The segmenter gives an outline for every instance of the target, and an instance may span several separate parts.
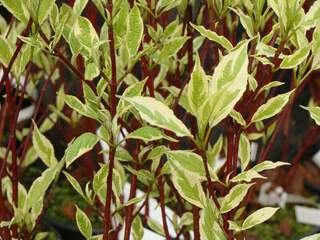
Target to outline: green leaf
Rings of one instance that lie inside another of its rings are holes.
[[[73,5],[73,11],[75,14],[80,16],[83,11],[85,8],[88,2],[88,0],[76,0]]]
[[[206,180],[206,174],[202,158],[197,154],[189,151],[181,150],[178,150],[174,151],[170,151],[166,153],[168,157],[170,166],[174,169],[179,169],[184,172],[187,172],[189,175],[201,180],[201,181]],[[217,178],[213,172],[211,171],[211,176],[212,174],[216,180]],[[211,169],[209,166],[209,172]]]
[[[59,166],[59,164],[55,164],[57,165],[51,167],[47,169],[42,173],[40,177],[39,177],[34,181],[33,182],[28,192],[27,197],[25,202],[25,206],[26,212],[36,204],[38,203],[39,199],[43,199],[44,195],[51,183],[54,179]]]
[[[16,18],[22,22],[26,23],[27,22],[29,18],[29,14],[26,7],[24,3],[26,1],[22,0],[0,0],[0,1],[5,8]]]
[[[204,103],[207,98],[209,93],[208,90],[208,81],[207,81],[205,73],[201,66],[201,62],[200,61],[199,56],[197,56],[196,61],[191,77],[190,81],[188,85],[188,101],[193,113],[196,115],[199,110],[200,106]]]
[[[268,100],[267,103],[264,104],[260,106],[253,116],[251,120],[251,122],[258,122],[272,117],[279,113],[288,102],[291,94],[292,94],[294,90],[291,91],[287,93],[281,94],[280,94]]]
[[[165,42],[163,47],[161,50],[159,55],[157,59],[157,62],[162,63],[168,60],[168,58],[169,58],[175,55],[182,47],[188,39],[188,37],[177,37],[175,38],[168,40],[170,41]]]
[[[98,45],[99,41],[99,38],[94,28],[91,23],[87,18],[79,16],[76,21],[75,23],[74,30],[75,37],[78,39],[82,46],[87,47],[85,48],[91,49]]]
[[[45,164],[49,167],[54,165],[58,162],[55,156],[55,154],[53,146],[49,140],[40,132],[35,122],[34,123],[34,129],[32,137],[33,145],[38,155]]]
[[[247,171],[245,171],[237,175],[231,179],[231,182],[250,182],[254,179],[259,178],[264,179],[262,178],[266,178],[258,173],[258,172],[251,169]]]
[[[174,114],[173,111],[161,102],[153,98],[149,97],[142,97],[136,96],[138,97],[133,97],[129,98],[129,97],[122,98],[127,101],[134,106],[139,113],[142,119],[152,125],[169,130],[175,133],[179,137],[187,136],[191,136],[191,134],[182,121],[177,118]]]
[[[22,74],[30,60],[31,56],[32,48],[30,45],[25,45],[25,46],[22,50],[19,60],[18,65],[19,66],[18,69],[19,74]],[[0,44],[1,46],[1,42]],[[0,58],[1,60],[1,56]]]
[[[143,36],[144,28],[143,20],[142,19],[139,8],[136,4],[131,10],[128,17],[127,22],[127,30],[126,41],[130,56],[133,57],[137,54]]]
[[[71,108],[76,111],[80,114],[87,117],[94,119],[96,119],[98,118],[98,114],[89,106],[84,104],[76,97],[71,95],[67,95],[61,94],[61,98],[64,99],[65,103]]]
[[[208,198],[205,208],[202,209],[200,213],[200,233],[203,240],[212,240],[214,239],[225,240],[227,239],[224,232],[219,224],[219,218],[221,218],[219,211],[216,207],[214,202],[210,199],[210,201]]]
[[[309,111],[310,115],[313,120],[315,120],[316,124],[319,125],[320,125],[320,107],[306,107],[302,106],[302,108],[308,111]]]
[[[64,171],[63,172],[69,182],[72,186],[80,195],[84,197],[84,194],[80,185],[76,179],[71,175],[68,173]]]
[[[265,161],[253,167],[251,170],[253,170],[257,172],[261,172],[267,170],[274,169],[281,166],[290,165],[289,163],[279,161],[275,162],[269,161]]]
[[[77,206],[76,207],[76,219],[77,225],[81,233],[87,240],[91,238],[92,234],[92,226],[90,221],[87,215]]]
[[[71,143],[68,147],[65,152],[66,165],[67,167],[71,165],[76,159],[85,153],[91,150],[95,146],[99,139],[95,134],[88,132],[87,132],[78,137],[73,141]]]
[[[318,1],[314,1],[313,5],[311,6],[309,10],[305,16],[303,20],[304,21],[303,25],[308,29],[309,29],[315,26],[317,22],[318,20],[319,22],[320,10],[320,2]]]
[[[286,55],[283,59],[279,67],[279,68],[284,69],[292,69],[296,67],[302,63],[308,56],[310,51],[310,47],[308,44],[308,46],[298,49],[294,54],[290,55]]]
[[[133,240],[141,240],[143,239],[144,231],[142,223],[139,215],[138,215],[133,219],[132,226],[132,232]]]
[[[200,208],[204,208],[206,204],[205,193],[203,192],[201,184],[200,179],[197,179],[194,174],[192,175],[189,171],[185,171],[174,166],[175,165],[170,165],[170,168],[172,176],[172,180],[175,187],[179,193],[185,200],[194,205]]]
[[[253,213],[247,217],[244,221],[242,225],[242,230],[246,230],[251,228],[266,221],[272,217],[276,212],[279,208],[265,207],[263,208],[258,210]]]
[[[239,143],[239,155],[241,167],[242,171],[244,171],[247,167],[250,161],[251,155],[251,151],[250,142],[248,138],[245,133],[241,133]]]
[[[258,91],[257,96],[264,91],[266,91],[274,87],[276,87],[280,86],[284,84],[285,83],[277,81],[274,81],[270,82],[271,83],[265,85]]]
[[[41,240],[46,239],[49,235],[49,233],[47,232],[40,232],[35,235],[34,240]]]
[[[2,63],[6,66],[8,65],[11,59],[12,55],[12,51],[11,47],[6,39],[2,36],[0,36],[0,59],[1,63]]]
[[[157,233],[163,236],[165,236],[165,235],[162,225],[157,221],[151,218],[148,218],[147,220],[147,224],[150,228],[151,229]]]
[[[230,211],[239,205],[246,195],[249,189],[253,184],[239,184],[235,186],[234,186],[226,196],[222,199],[220,211],[221,213],[225,213]]]
[[[205,129],[205,126],[208,122],[211,128],[215,126],[232,112],[235,105],[240,99],[246,89],[248,76],[248,72],[247,69],[248,65],[247,48],[248,42],[245,42],[238,48],[222,58],[215,70],[211,80],[209,83],[209,96],[205,104],[202,105],[201,110],[201,117],[202,129]]]
[[[242,113],[237,112],[239,111],[233,110],[230,113],[230,115],[236,122],[242,126],[245,126],[246,124],[246,122],[241,114]]]
[[[156,128],[149,126],[144,126],[132,132],[126,136],[126,139],[139,139],[144,141],[145,142],[154,141],[162,139],[166,139],[170,141],[176,142],[177,140],[168,136],[162,132],[162,131],[157,128]]]
[[[218,35],[217,33],[207,29],[202,26],[198,26],[191,23],[190,23],[192,26],[194,28],[203,36],[214,42],[215,42],[222,46],[229,51],[231,51],[233,48],[233,46],[228,39],[223,36]]]
[[[133,84],[127,88],[126,89],[122,95],[122,97],[129,97],[140,96],[143,90],[143,89],[146,82],[144,79],[144,81],[140,81],[136,83]],[[121,116],[126,113],[131,106],[128,102],[121,98],[118,103],[117,108],[117,112],[118,116]]]
[[[107,176],[108,174],[108,165],[103,165],[99,170],[94,176],[93,183],[93,189],[96,194],[98,194],[100,189],[105,185]]]
[[[242,10],[240,9],[231,9],[239,16],[241,24],[246,31],[249,37],[252,38],[254,35],[254,29],[252,20],[249,15],[244,14]]]
[[[52,7],[54,6],[55,0],[41,0],[40,2],[39,0],[38,16],[37,15],[38,19],[40,25],[45,21],[51,11]]]
[[[87,64],[85,70],[85,79],[91,80],[98,76],[100,73],[100,72],[99,68],[95,62],[90,62],[92,63]]]

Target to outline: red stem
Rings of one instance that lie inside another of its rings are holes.
[[[166,240],[170,240],[171,239],[170,236],[168,229],[167,219],[166,215],[165,206],[165,201],[164,188],[164,184],[162,175],[161,174],[158,178],[158,183],[160,199],[160,205],[162,217],[163,229],[165,234]]]
[[[114,118],[116,114],[116,93],[117,89],[116,62],[115,48],[114,43],[114,39],[112,22],[112,17],[113,5],[112,0],[108,0],[107,9],[110,15],[110,24],[108,30],[109,45],[110,49],[111,65],[112,76],[111,77],[110,101],[109,105],[112,118]],[[109,158],[109,166],[107,179],[106,186],[107,184],[106,201],[104,212],[104,229],[103,240],[107,240],[111,239],[109,233],[111,225],[111,211],[112,189],[112,179],[115,157],[115,152],[116,150],[114,144],[113,136],[111,136],[112,145],[110,145]]]
[[[200,233],[200,228],[199,223],[200,217],[199,212],[199,208],[193,205],[192,207],[193,215],[193,224],[194,236],[194,240],[201,240]]]

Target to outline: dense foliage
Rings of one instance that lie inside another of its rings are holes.
[[[304,0],[189,0],[78,0],[65,2],[52,0],[0,0],[1,5],[13,16],[7,19],[0,17],[0,49],[1,75],[0,88],[2,92],[0,128],[1,158],[0,201],[1,239],[44,239],[47,233],[39,232],[38,225],[46,209],[54,209],[52,197],[65,180],[72,186],[81,199],[81,205],[75,200],[75,220],[80,231],[86,239],[142,239],[146,227],[166,238],[205,240],[244,239],[246,231],[266,221],[274,215],[279,208],[267,207],[247,211],[246,206],[252,200],[256,181],[264,178],[264,171],[282,167],[289,171],[282,183],[290,183],[299,158],[290,167],[285,158],[267,160],[268,155],[279,135],[288,135],[292,110],[309,111],[316,124],[320,124],[319,91],[316,84],[320,67],[320,1]],[[22,184],[23,178],[34,164],[44,170],[30,184]],[[18,121],[25,100],[34,105],[32,120]],[[308,85],[312,88],[309,103],[302,108],[294,103]],[[161,213],[161,219],[152,218],[150,200],[157,201],[156,207]],[[103,227],[103,234],[95,235],[91,221],[99,221]],[[320,129],[312,121],[309,136],[315,138]],[[259,144],[258,156],[251,153],[252,143]],[[88,206],[97,213],[91,215],[80,206]]]

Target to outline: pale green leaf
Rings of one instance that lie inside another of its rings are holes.
[[[144,80],[145,81],[140,81],[136,83],[133,84],[127,88],[126,89],[122,95],[122,97],[129,97],[140,96],[144,87],[146,81]],[[126,113],[131,106],[128,102],[121,98],[118,103],[117,108],[117,112],[118,116],[121,116]]]
[[[89,20],[87,18],[79,16],[75,22],[74,31],[75,36],[83,46],[89,49],[91,49],[98,45],[99,39],[99,38],[93,26]]]
[[[100,73],[100,72],[99,68],[95,62],[91,62],[86,65],[85,72],[85,79],[91,80],[98,76]]]
[[[231,179],[231,182],[250,182],[254,179],[259,178],[264,179],[262,178],[266,178],[258,173],[258,172],[251,169],[247,171],[245,171],[237,175]]]
[[[157,233],[163,236],[165,236],[164,231],[162,226],[158,221],[151,218],[148,218],[147,223],[147,224],[150,228],[151,229]]]
[[[77,206],[76,207],[76,222],[79,229],[81,233],[87,240],[91,238],[92,234],[92,226],[90,220],[86,214]]]
[[[200,233],[203,240],[212,240],[214,239],[225,240],[227,239],[223,230],[219,224],[220,220],[219,211],[216,207],[214,202],[210,199],[208,199],[205,208],[202,209],[200,213]]]
[[[165,42],[163,47],[160,52],[159,56],[157,57],[157,61],[160,63],[167,61],[168,59],[169,58],[173,56],[181,49],[184,44],[188,39],[187,37],[178,37],[174,38],[169,40],[170,41]]]
[[[142,240],[143,238],[144,233],[144,229],[139,215],[137,215],[134,219],[132,223],[132,232],[133,240]]]
[[[191,77],[188,87],[188,95],[189,105],[191,106],[192,112],[196,115],[199,110],[200,106],[204,103],[207,98],[209,93],[208,82],[204,71],[201,66],[201,62],[200,61],[199,56],[197,56],[196,61]]]
[[[27,22],[29,18],[29,14],[25,5],[25,1],[23,0],[0,0],[0,1],[7,10],[16,18],[22,22]]]
[[[84,196],[83,190],[82,189],[80,185],[76,179],[71,175],[68,173],[64,171],[63,172],[69,182],[76,191],[82,196]]]
[[[149,126],[144,126],[132,132],[125,137],[128,139],[139,139],[144,141],[145,142],[154,141],[162,139],[167,139],[167,140],[176,142],[177,140],[168,136],[160,130],[160,129]]]
[[[275,162],[269,161],[265,161],[253,167],[251,170],[253,170],[257,172],[261,172],[267,170],[274,169],[281,166],[290,165],[289,163],[279,161]]]
[[[202,105],[201,110],[201,117],[200,117],[202,125],[205,126],[208,122],[211,128],[215,126],[226,117],[228,116],[233,109],[235,105],[240,99],[246,89],[248,76],[247,66],[248,66],[247,48],[248,42],[245,42],[238,48],[222,58],[215,70],[211,80],[209,83],[209,93],[210,95],[206,103]],[[202,129],[206,129],[203,126]]]
[[[230,220],[228,220],[229,228],[229,230],[234,230],[232,231],[238,232],[242,230],[240,226],[236,223]]]
[[[226,196],[222,199],[220,211],[222,212],[220,213],[225,213],[230,211],[239,205],[246,195],[249,189],[253,184],[239,184],[235,186],[234,186]]]
[[[241,168],[243,172],[247,167],[250,161],[251,155],[251,151],[250,142],[248,138],[245,133],[241,133],[239,141],[239,155],[241,167]]]
[[[285,83],[277,81],[273,81],[265,85],[258,91],[257,95],[258,95],[264,91],[266,91],[274,87],[276,87],[280,86],[284,84]]]
[[[206,204],[205,194],[203,191],[200,180],[196,178],[194,174],[192,175],[187,171],[174,167],[176,166],[170,165],[170,167],[172,175],[172,180],[175,187],[179,193],[185,200],[194,205],[200,208],[204,208]]]
[[[33,145],[38,155],[45,164],[49,167],[54,165],[58,162],[55,156],[55,154],[53,146],[49,140],[40,132],[36,124],[34,122],[34,130],[32,136]]]
[[[51,167],[45,170],[41,175],[41,176],[34,180],[28,192],[27,197],[25,203],[25,208],[27,211],[35,205],[38,201],[44,197],[44,195],[51,183],[54,179],[59,166],[58,164],[56,165]]]
[[[91,118],[96,119],[98,118],[98,114],[89,106],[84,104],[76,97],[71,95],[67,95],[61,94],[61,98],[64,99],[65,103],[71,108],[77,112],[82,115]]]
[[[317,125],[320,125],[320,107],[306,107],[302,106],[302,108],[308,111],[309,111],[311,118],[315,121]]]
[[[303,25],[308,29],[309,29],[315,26],[317,22],[318,20],[319,22],[320,10],[320,2],[318,1],[314,1],[313,5],[311,6],[309,10],[305,16],[303,20],[304,21]]]
[[[174,114],[173,111],[161,102],[153,98],[149,97],[142,97],[136,96],[138,97],[130,97],[122,98],[127,101],[133,105],[139,113],[142,119],[149,123],[149,124],[169,130],[175,133],[179,137],[187,136],[191,136],[191,134],[182,121],[177,118]]]
[[[291,91],[287,93],[281,94],[280,94],[270,99],[264,104],[260,106],[253,116],[251,120],[251,122],[258,122],[272,117],[279,113],[288,102],[291,94],[292,94],[294,90]]]
[[[66,159],[66,163],[67,167],[71,165],[76,159],[85,153],[91,150],[95,146],[99,139],[95,134],[87,132],[78,137],[73,141],[69,145],[65,152],[64,158]]]
[[[222,46],[229,51],[230,51],[233,49],[233,45],[230,43],[228,39],[223,36],[218,35],[217,33],[207,29],[202,26],[198,26],[191,23],[192,27],[196,29],[201,35],[207,38],[212,41],[217,43]]]
[[[81,15],[81,14],[85,8],[88,2],[88,0],[76,0],[73,5],[73,12],[77,15]]]
[[[131,10],[128,17],[127,22],[127,30],[126,41],[130,56],[133,57],[137,54],[143,36],[144,28],[143,20],[142,19],[139,8],[136,4]]]
[[[39,1],[38,16],[38,20],[40,24],[41,25],[46,19],[51,11],[52,7],[54,6],[55,0],[41,0]]]
[[[251,228],[266,221],[272,217],[276,212],[279,208],[265,207],[263,208],[258,210],[253,213],[247,217],[244,221],[242,225],[242,230],[250,229]]]
[[[11,59],[12,55],[12,51],[11,47],[6,39],[2,36],[0,36],[0,62],[4,64],[6,66],[8,65]]]
[[[203,161],[201,157],[197,154],[189,151],[179,150],[175,150],[177,151],[170,151],[166,153],[168,157],[170,166],[174,169],[179,169],[184,172],[187,172],[189,175],[201,180],[201,181],[206,180],[206,174]],[[209,166],[209,170],[212,177],[216,180],[217,178],[210,167]]]
[[[233,110],[230,113],[230,115],[236,122],[242,126],[245,126],[246,124],[246,122],[241,114],[242,113],[237,112],[239,111]]]
[[[286,55],[283,59],[279,67],[279,68],[284,69],[292,69],[296,67],[302,63],[308,56],[310,51],[310,45],[306,46],[297,50],[296,52],[291,55]]]
[[[254,35],[254,29],[252,19],[248,15],[243,13],[243,12],[240,8],[238,9],[233,9],[234,12],[239,16],[241,24],[246,31],[249,37],[252,38]]]

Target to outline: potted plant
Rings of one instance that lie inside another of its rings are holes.
[[[10,121],[0,124],[9,126],[9,137],[2,163],[2,194],[0,198],[1,235],[3,239],[18,238],[29,239],[36,236],[36,227],[45,211],[51,217],[57,213],[54,208],[72,196],[70,216],[85,239],[146,239],[149,232],[167,239],[244,239],[248,231],[270,219],[280,208],[269,206],[261,207],[254,204],[260,184],[256,182],[269,176],[278,180],[282,173],[273,169],[281,167],[289,170],[287,151],[292,109],[304,110],[295,105],[300,94],[308,89],[319,67],[320,37],[319,13],[320,5],[318,1],[250,1],[190,1],[78,0],[66,3],[50,0],[34,0],[24,1],[0,0],[13,17],[0,39],[0,60],[4,67],[0,88],[5,87],[7,107],[0,112],[4,115],[8,114]],[[14,106],[15,98],[23,99],[23,95],[13,96],[9,86],[18,61],[25,63],[20,75],[30,69],[40,88],[32,123],[22,137],[21,152],[16,150],[17,117],[19,109]],[[43,165],[40,176],[33,181],[28,189],[21,183],[20,172],[25,169],[25,174],[38,156]],[[281,161],[266,160],[281,135]],[[53,86],[47,97],[50,106],[40,119],[38,115],[49,84]],[[314,105],[307,108],[318,123],[319,114],[316,94],[311,94]],[[257,158],[251,158],[251,146],[254,142],[259,148]],[[10,29],[20,26],[13,34],[15,47],[10,50]],[[299,160],[294,160],[288,178],[294,173]],[[55,139],[63,142],[59,148],[51,136],[63,136]],[[23,56],[29,47],[36,56]],[[86,12],[89,7],[94,8],[98,17]],[[316,234],[305,239],[318,239]],[[103,143],[106,148],[100,149],[98,143]],[[98,226],[103,232],[93,231]],[[273,170],[270,176],[265,170]],[[154,215],[157,210],[161,215]]]

